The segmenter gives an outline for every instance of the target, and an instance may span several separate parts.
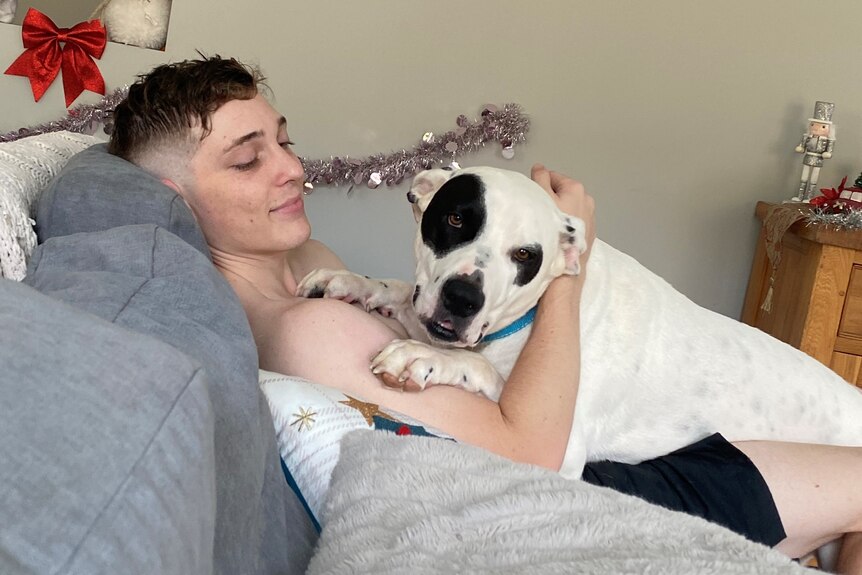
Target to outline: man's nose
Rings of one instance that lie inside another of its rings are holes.
[[[282,184],[292,181],[297,181],[304,182],[304,170],[301,163],[295,153],[290,149],[280,149],[281,153],[278,160],[279,176],[279,183]]]

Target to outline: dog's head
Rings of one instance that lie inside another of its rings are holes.
[[[471,347],[479,343],[483,337],[510,324],[534,306],[552,279],[561,274],[579,274],[579,257],[586,247],[583,220],[562,213],[541,186],[522,174],[488,167],[451,170],[435,169],[421,172],[415,178],[408,196],[419,224],[415,245],[417,265],[413,305],[432,341],[460,347]]]

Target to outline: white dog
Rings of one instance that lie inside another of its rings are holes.
[[[633,463],[671,452],[718,431],[731,441],[762,439],[862,446],[862,393],[814,359],[760,331],[698,306],[632,259],[597,239],[591,253],[581,306],[581,377],[573,428],[561,474],[578,478],[586,461],[606,459]],[[414,339],[393,342],[374,359],[375,371],[411,379],[421,385],[442,384],[461,386],[496,400],[527,336],[534,306],[551,280],[561,274],[579,274],[578,258],[585,247],[582,220],[563,214],[540,186],[522,174],[491,168],[472,168],[455,171],[431,170],[418,174],[408,195],[420,224],[415,243],[417,263],[415,287],[396,280],[375,281],[346,271],[319,270],[302,279],[299,295],[347,298],[396,317]]]

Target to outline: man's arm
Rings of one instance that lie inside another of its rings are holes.
[[[500,398],[500,412],[508,428],[517,436],[530,434],[529,445],[511,447],[514,453],[506,456],[516,460],[533,459],[532,463],[558,470],[563,462],[572,426],[580,375],[580,333],[579,308],[584,277],[564,277],[556,279],[547,289],[538,308],[533,331],[512,372]]]

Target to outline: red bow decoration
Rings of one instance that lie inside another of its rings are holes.
[[[70,106],[85,89],[105,95],[105,82],[93,58],[101,58],[107,42],[105,27],[97,20],[79,23],[71,28],[58,28],[50,18],[36,9],[30,8],[23,21],[22,36],[25,50],[4,73],[11,75],[25,76],[29,78],[35,101],[39,101],[62,68],[66,107]]]

